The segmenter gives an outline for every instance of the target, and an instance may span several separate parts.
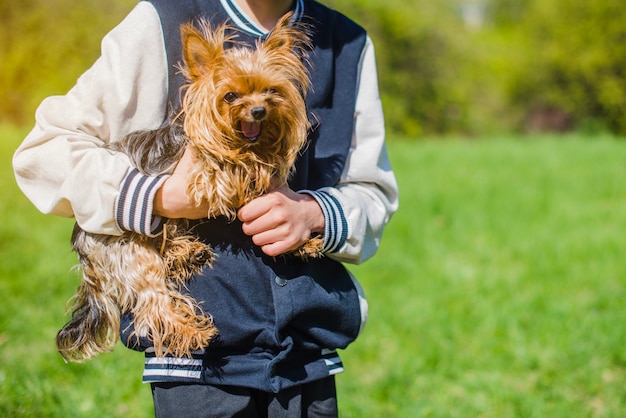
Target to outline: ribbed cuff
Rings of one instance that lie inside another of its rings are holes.
[[[162,176],[152,177],[141,174],[138,170],[134,168],[130,170],[122,181],[120,193],[116,202],[116,219],[119,226],[123,230],[135,232],[150,236],[155,236],[159,232],[162,221],[161,217],[152,215],[154,198],[158,189],[169,176]]]
[[[325,221],[325,226],[323,238],[323,244],[322,253],[332,253],[337,251],[343,247],[347,239],[348,233],[348,225],[343,208],[338,199],[328,193],[321,191],[302,190],[298,193],[306,193],[313,197],[321,207]]]

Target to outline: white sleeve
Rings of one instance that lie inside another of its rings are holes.
[[[135,130],[157,128],[163,121],[167,99],[168,73],[162,31],[158,14],[149,2],[140,2],[122,22],[103,38],[100,58],[78,80],[75,86],[65,96],[53,96],[43,100],[36,113],[36,125],[17,150],[12,161],[18,186],[42,213],[69,217],[74,216],[83,229],[93,232],[116,235],[121,233],[115,214],[115,203],[120,191],[120,185],[131,165],[126,155],[109,151],[102,147]]]
[[[360,263],[371,257],[378,249],[384,228],[398,207],[398,189],[385,146],[385,132],[383,112],[379,92],[374,47],[368,36],[362,56],[360,74],[355,113],[355,128],[352,142],[345,168],[339,183],[336,187],[323,188],[312,193],[322,207],[326,217],[325,248],[332,250],[325,255],[339,261],[351,263]]]

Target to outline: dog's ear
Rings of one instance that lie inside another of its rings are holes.
[[[311,49],[310,32],[310,28],[302,22],[298,21],[293,18],[294,14],[291,12],[283,16],[277,23],[264,42],[262,47],[267,50],[287,52],[301,54],[303,59],[306,55],[306,52]]]
[[[212,55],[210,52],[210,46],[201,33],[193,24],[189,23],[181,26],[181,38],[183,50],[183,60],[185,65],[186,75],[192,81],[199,79],[207,70],[211,64]]]
[[[310,83],[308,70],[305,64],[308,62],[308,55],[312,48],[311,37],[311,28],[303,22],[293,19],[293,13],[288,13],[280,19],[272,31],[267,37],[264,42],[257,43],[257,48],[265,58],[268,65],[276,69],[297,84],[302,93],[306,92]]]
[[[181,25],[181,37],[183,52],[183,59],[185,66],[185,74],[190,80],[194,81],[206,74],[210,69],[224,54],[224,43],[230,39],[226,35],[226,26],[221,26],[213,31],[208,21],[202,20],[198,22],[198,27],[191,23]]]

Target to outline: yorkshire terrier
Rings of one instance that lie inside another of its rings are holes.
[[[255,49],[238,44],[236,32],[225,24],[213,29],[207,21],[201,20],[197,27],[191,23],[182,25],[183,64],[181,70],[187,81],[179,113],[170,124],[156,130],[131,133],[115,145],[116,149],[129,155],[134,166],[147,175],[171,173],[186,147],[191,148],[197,159],[188,180],[187,194],[196,205],[207,204],[209,218],[221,216],[234,220],[238,209],[253,199],[287,183],[296,158],[305,145],[310,126],[304,99],[310,83],[306,62],[310,39],[306,26],[291,21],[291,15],[281,19],[265,41],[258,41]],[[118,338],[121,313],[131,313],[134,317],[134,337],[149,337],[158,355],[190,356],[192,352],[205,348],[218,333],[211,317],[201,311],[198,303],[179,291],[193,275],[213,263],[212,249],[196,237],[190,221],[171,219],[164,224],[163,231],[155,238],[128,231],[120,236],[99,235],[86,232],[76,225],[72,237],[73,250],[78,254],[82,277],[81,284],[72,299],[72,317],[56,337],[57,348],[66,361],[83,361],[113,348]],[[293,253],[303,258],[320,256],[321,237],[314,237]]]

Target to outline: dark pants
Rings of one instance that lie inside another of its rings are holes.
[[[234,417],[257,418],[294,418],[337,417],[338,413],[334,375],[327,378],[287,389],[275,394],[247,388],[236,387],[188,384],[156,383],[152,385],[152,391],[156,418],[227,418]]]

